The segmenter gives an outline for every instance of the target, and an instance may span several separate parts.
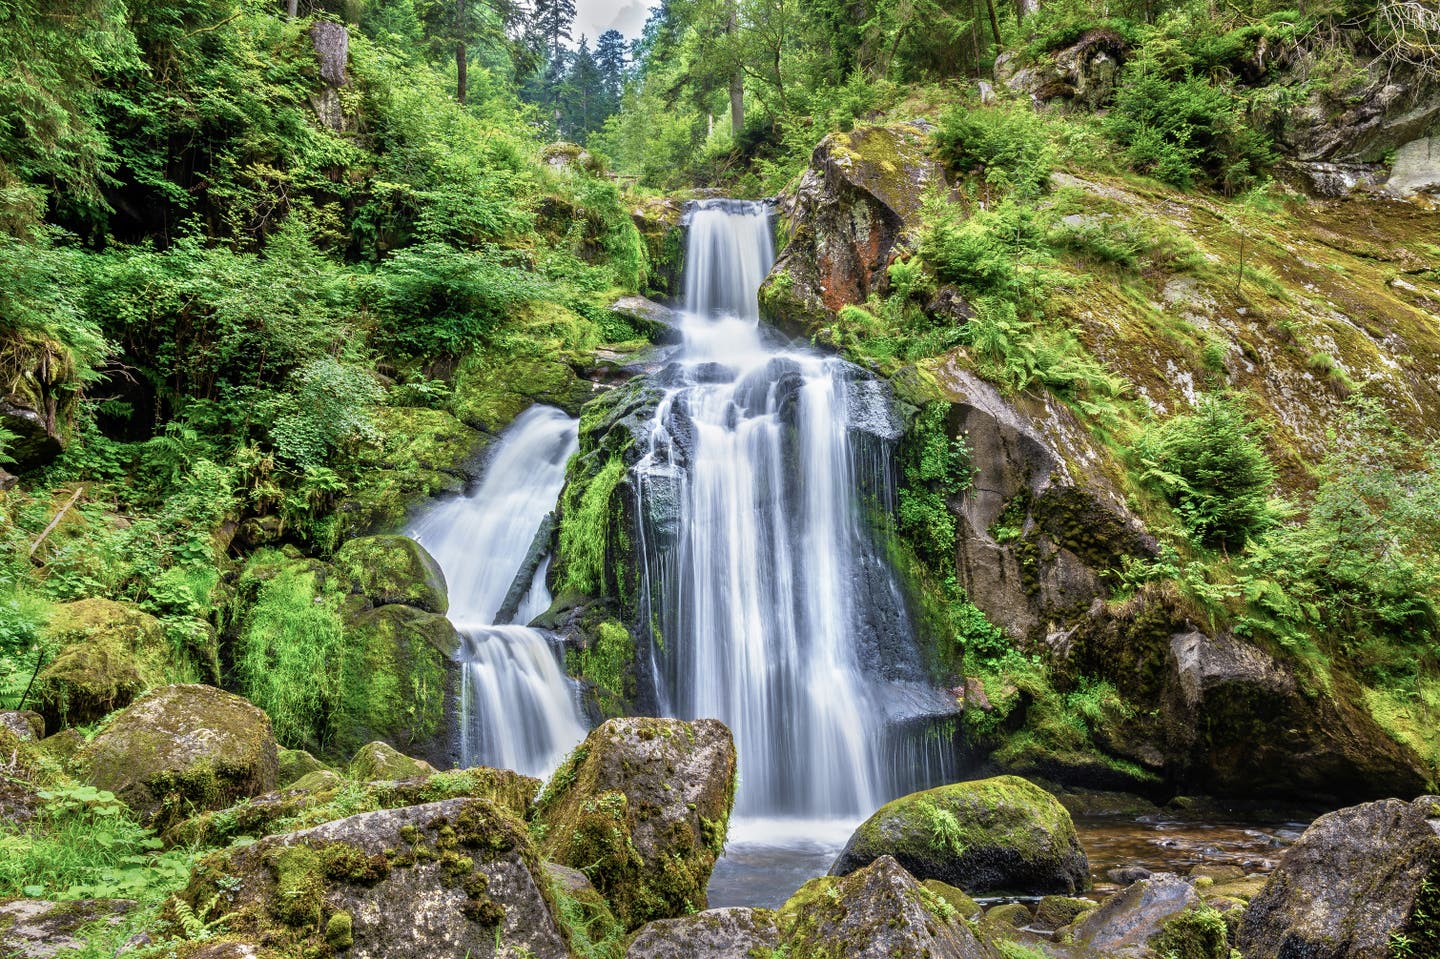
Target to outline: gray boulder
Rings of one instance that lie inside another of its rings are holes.
[[[60,902],[44,900],[22,899],[0,903],[0,955],[7,959],[48,959],[61,953],[83,949],[93,937],[97,926],[116,926],[137,905],[131,900],[85,900]]]
[[[569,959],[567,941],[550,908],[545,891],[547,880],[522,823],[485,799],[460,799],[363,814],[217,853],[199,862],[181,898],[194,908],[223,893],[230,913],[227,931],[245,940],[262,942],[285,954],[341,952],[352,959],[429,959],[436,956],[468,956],[472,959]]]
[[[691,959],[702,956],[706,959],[752,959],[757,955],[769,955],[779,947],[779,931],[775,913],[770,910],[739,907],[711,910],[673,919],[655,921],[641,928],[626,951],[626,959]]]
[[[1150,939],[1161,932],[1168,921],[1188,909],[1201,905],[1201,899],[1191,884],[1174,874],[1160,873],[1135,883],[1105,900],[1099,908],[1085,916],[1073,927],[1073,941],[1107,956],[1136,956],[1144,954]]]
[[[1390,959],[1392,936],[1405,935],[1415,943],[1414,957],[1440,955],[1440,797],[1426,796],[1409,803],[1391,799],[1343,809],[1319,818],[1283,856],[1261,892],[1251,901],[1240,926],[1237,945],[1248,959]]]

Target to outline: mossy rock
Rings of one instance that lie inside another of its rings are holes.
[[[1185,910],[1167,921],[1149,941],[1149,945],[1155,954],[1170,959],[1229,959],[1231,954],[1225,918],[1213,908],[1202,906]]]
[[[555,773],[541,798],[537,812],[537,833],[543,836],[541,849],[547,859],[582,871],[611,905],[617,918],[630,930],[656,919],[671,918],[705,907],[707,885],[716,859],[723,850],[735,785],[735,750],[729,730],[718,720],[613,719],[596,728]]]
[[[408,407],[381,407],[375,411],[375,426],[383,438],[379,445],[362,453],[360,460],[362,465],[380,469],[406,471],[430,471],[465,476],[467,466],[484,447],[487,441],[482,434],[460,422],[453,414],[443,410]]]
[[[805,884],[778,912],[783,954],[792,959],[988,959],[991,955],[952,907],[929,891],[889,856],[884,856],[843,878],[823,877]]]
[[[570,951],[553,911],[546,875],[521,822],[484,799],[456,799],[364,813],[213,854],[198,862],[179,900],[196,910],[220,896],[226,905],[228,934],[261,943],[284,955],[323,957],[340,953],[353,959],[432,959],[437,956],[494,959],[527,955],[539,959],[569,959]]]
[[[1071,817],[1053,796],[1026,780],[1011,775],[993,778],[944,786],[906,796],[888,803],[857,829],[832,868],[831,875],[846,875],[885,855],[893,855],[909,872],[922,879],[937,879],[976,895],[998,892],[1039,894],[1072,893],[1087,886],[1089,862],[1081,849]]]
[[[59,654],[38,674],[33,695],[51,729],[91,723],[132,702],[137,695],[166,681],[169,649],[163,627],[153,616],[129,604],[102,599],[87,599],[55,606],[42,632],[45,642],[61,647]]]
[[[978,924],[976,930],[979,937],[989,943],[1017,939],[1020,930],[1031,924],[1033,917],[1028,906],[1023,903],[1015,902],[995,905],[987,909]]]
[[[475,354],[462,361],[456,373],[450,409],[457,418],[470,427],[491,434],[500,432],[523,411],[535,403],[553,405],[573,415],[593,396],[593,386],[578,377],[573,368],[558,360],[539,357],[503,357]]]
[[[406,780],[435,774],[435,769],[426,762],[402,754],[386,743],[377,741],[361,747],[347,767],[346,774],[350,779],[365,782]]]
[[[761,908],[733,907],[705,911],[673,919],[655,921],[641,928],[631,941],[625,959],[692,959],[699,956],[708,959],[748,959],[776,955],[780,946],[779,930],[775,912]]]
[[[277,773],[277,748],[267,715],[239,696],[204,685],[172,685],[150,691],[116,715],[98,735],[75,754],[74,761],[83,780],[117,795],[144,819],[162,829],[199,811],[225,808],[240,799],[273,790]]]
[[[72,900],[60,902],[35,899],[17,899],[0,903],[0,955],[8,959],[47,959],[58,954],[83,951],[101,931],[119,926],[137,906],[133,900],[113,899]]]
[[[415,540],[401,535],[376,535],[351,539],[343,544],[331,561],[338,577],[350,584],[352,591],[367,598],[375,606],[400,604],[443,615],[449,607],[444,575],[435,559]]]
[[[333,748],[342,754],[370,741],[382,740],[401,748],[433,741],[443,728],[449,667],[461,641],[453,626],[445,616],[404,605],[390,605],[364,611],[344,621],[347,650],[344,713]]]
[[[367,471],[351,486],[349,495],[338,504],[334,513],[327,521],[318,546],[327,550],[349,537],[399,530],[404,526],[413,508],[437,496],[462,493],[465,486],[464,480],[453,473],[434,470],[373,469]]]
[[[539,780],[508,770],[475,767],[395,781],[386,780],[357,783],[330,770],[314,770],[287,788],[262,795],[217,812],[207,812],[179,824],[165,836],[168,843],[191,846],[224,846],[242,836],[257,837],[311,827],[359,813],[465,798],[486,799],[521,822],[528,818],[541,785]]]
[[[626,934],[624,927],[615,917],[609,905],[581,871],[553,863],[545,863],[552,898],[556,905],[556,912],[574,953],[589,959],[623,959]]]
[[[293,749],[280,749],[277,754],[277,786],[283,788],[292,784],[311,773],[328,769],[325,765],[305,750]]]
[[[1070,927],[1074,941],[1103,955],[1141,953],[1153,937],[1157,935],[1171,919],[1202,904],[1190,883],[1172,874],[1160,873],[1138,881],[1109,897],[1096,909]]]
[[[22,741],[33,742],[44,738],[46,728],[44,718],[39,713],[28,710],[0,710],[0,731],[5,731]]]
[[[1054,931],[1074,923],[1080,917],[1096,907],[1097,903],[1091,900],[1064,896],[1052,896],[1044,896],[1035,906],[1034,924],[1037,928]]]
[[[928,879],[923,881],[923,886],[931,893],[951,906],[956,912],[959,917],[968,921],[972,920],[981,915],[982,909],[979,904],[962,890],[950,885],[934,879]]]

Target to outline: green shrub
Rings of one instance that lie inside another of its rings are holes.
[[[943,157],[960,170],[981,170],[987,182],[1008,187],[1026,195],[1034,195],[1045,188],[1055,160],[1055,150],[1043,120],[1027,103],[1005,104],[978,108],[962,103],[951,108],[943,117],[935,137]]]
[[[1176,416],[1147,434],[1136,447],[1144,471],[1141,478],[1164,494],[1178,510],[1190,533],[1206,546],[1239,547],[1269,526],[1275,517],[1268,502],[1276,471],[1258,439],[1257,429],[1243,405],[1230,396],[1211,394],[1201,396],[1196,413]]]

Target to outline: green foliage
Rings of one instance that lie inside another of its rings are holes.
[[[951,811],[942,808],[927,800],[919,800],[916,805],[916,811],[936,844],[948,850],[955,856],[963,856],[965,851],[964,831],[955,815]]]
[[[32,678],[59,650],[43,640],[42,627],[47,617],[47,604],[26,590],[0,591],[0,709],[23,709],[22,700],[30,686]]]
[[[1142,481],[1150,484],[1169,499],[1196,540],[1208,546],[1239,547],[1263,531],[1275,520],[1269,501],[1276,472],[1258,438],[1256,427],[1241,403],[1230,396],[1207,394],[1200,398],[1196,413],[1176,416],[1148,433],[1136,446],[1136,453],[1144,469]]]
[[[375,433],[368,408],[382,398],[382,390],[368,371],[344,365],[329,356],[305,364],[292,375],[293,388],[274,399],[269,432],[278,456],[303,468],[320,466],[329,461],[334,452],[354,443],[373,438]]]
[[[914,417],[900,456],[900,465],[905,481],[898,495],[898,532],[915,547],[917,555],[934,570],[953,572],[956,537],[955,519],[946,500],[968,489],[974,473],[963,438],[951,435],[946,419],[949,408],[943,401],[926,404]]]
[[[631,675],[634,658],[634,642],[628,630],[620,623],[613,620],[605,620],[596,627],[592,644],[577,654],[571,654],[573,675],[591,684],[598,698],[602,714],[608,717],[624,715],[629,703],[633,698],[633,683]]]
[[[235,670],[247,697],[270,716],[278,742],[293,748],[325,745],[335,735],[345,691],[340,685],[345,647],[343,629],[333,594],[319,589],[314,572],[302,566],[283,565],[261,588],[235,645]]]
[[[1055,148],[1043,120],[1027,103],[1003,104],[976,109],[966,102],[951,108],[942,118],[936,139],[942,154],[953,166],[966,171],[979,170],[988,183],[1005,186],[1024,195],[1035,195],[1044,190],[1055,162]]]
[[[625,472],[624,461],[619,455],[612,455],[586,484],[568,482],[562,504],[558,555],[563,562],[563,588],[592,595],[601,594],[607,581],[607,557],[611,548],[613,495]]]
[[[39,794],[44,803],[35,819],[26,823],[0,822],[0,897],[23,896],[28,898],[75,899],[129,898],[151,903],[186,884],[194,852],[178,848],[163,852],[164,844],[150,831],[137,825],[113,794],[86,785],[43,791]]]

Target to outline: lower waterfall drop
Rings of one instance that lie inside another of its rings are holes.
[[[585,736],[587,727],[574,683],[567,677],[553,638],[545,632],[522,625],[547,608],[551,598],[544,581],[549,559],[541,556],[539,546],[564,482],[566,463],[577,447],[578,423],[554,408],[535,406],[523,413],[500,439],[480,484],[471,494],[441,504],[415,524],[410,533],[433,554],[446,576],[451,602],[449,615],[462,637],[459,701],[459,749],[461,766],[490,765],[545,778]]]

